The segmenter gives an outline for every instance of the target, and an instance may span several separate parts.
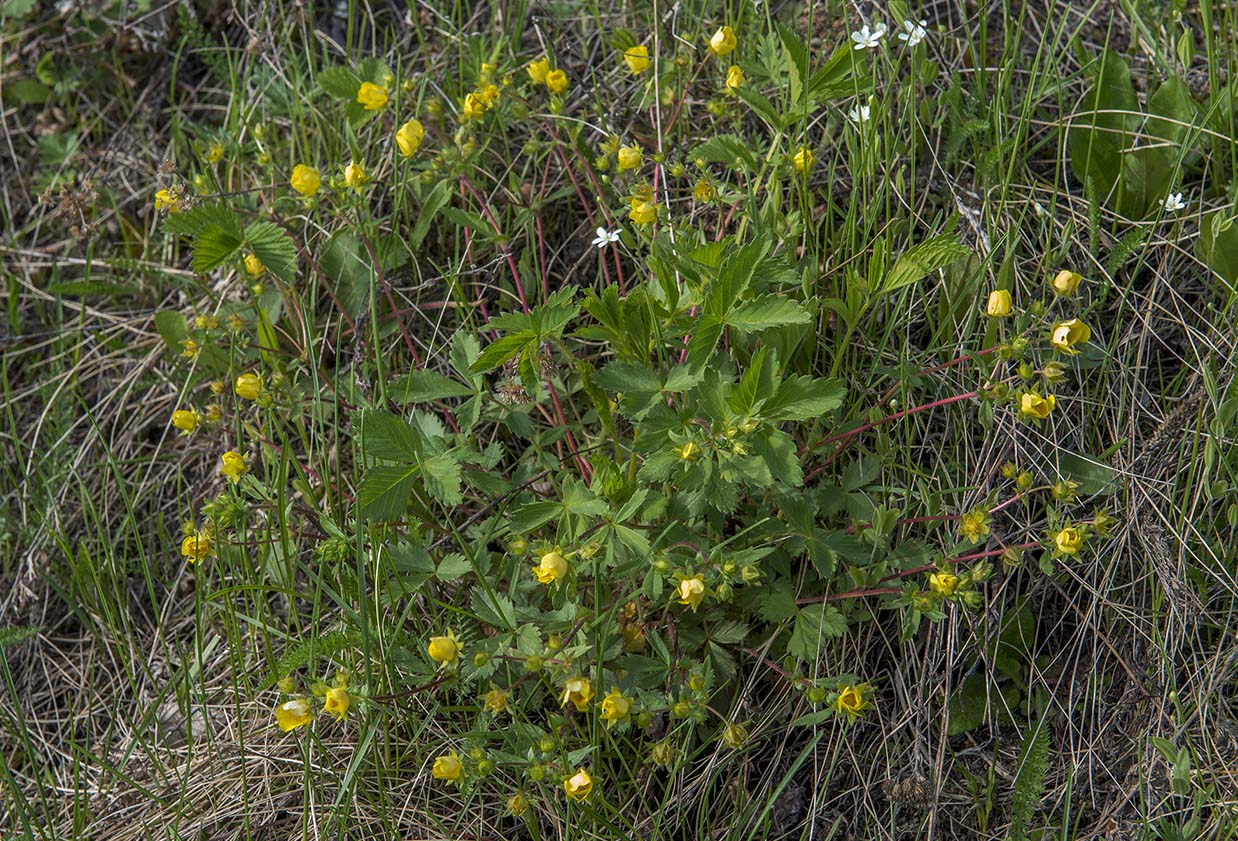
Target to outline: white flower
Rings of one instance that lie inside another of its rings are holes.
[[[610,244],[618,241],[620,237],[621,229],[617,229],[613,231],[609,231],[603,227],[596,228],[596,236],[592,242],[593,245],[600,249],[604,249]]]
[[[913,47],[922,41],[927,36],[927,20],[921,19],[918,24],[910,20],[903,20],[903,32],[898,33],[898,38],[906,42],[909,47]]]
[[[1161,207],[1167,212],[1174,212],[1182,210],[1187,206],[1183,198],[1183,193],[1171,193],[1165,198],[1158,201]]]
[[[855,123],[860,124],[868,121],[871,116],[871,105],[858,105],[852,107],[848,113],[848,117]]]
[[[852,48],[856,50],[867,49],[874,49],[880,46],[880,41],[887,32],[887,26],[883,23],[879,22],[872,30],[866,23],[859,31],[852,32],[850,37],[854,43]]]

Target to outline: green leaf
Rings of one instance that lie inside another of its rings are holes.
[[[810,607],[800,610],[797,616],[791,639],[788,644],[788,654],[804,661],[814,661],[818,658],[827,640],[845,635],[847,627],[847,619],[838,609],[828,605]]]
[[[446,398],[471,396],[477,393],[476,389],[433,371],[423,370],[414,370],[405,376],[388,383],[388,397],[396,402],[407,403],[427,403]]]
[[[815,379],[805,376],[793,376],[784,380],[773,397],[760,407],[761,416],[772,421],[806,421],[815,419],[838,408],[842,403],[846,393],[845,387],[841,381],[834,379]]]
[[[440,580],[446,582],[454,581],[473,571],[472,564],[467,557],[459,553],[450,553],[441,559],[435,571],[435,577]]]
[[[392,521],[400,519],[406,512],[409,497],[412,491],[417,468],[406,465],[375,465],[365,471],[357,494],[358,515],[364,520]]]
[[[1219,210],[1202,217],[1200,228],[1200,235],[1196,243],[1195,253],[1205,265],[1220,277],[1230,290],[1238,287],[1238,223],[1224,211]]]
[[[758,116],[770,126],[776,128],[782,128],[782,119],[777,110],[767,97],[746,86],[740,86],[735,92]]]
[[[782,44],[786,57],[786,63],[789,76],[790,97],[792,102],[799,103],[805,90],[805,83],[808,79],[808,70],[809,60],[808,49],[800,38],[789,28],[783,25],[777,25],[777,32]]]
[[[649,367],[620,362],[613,362],[594,374],[595,383],[610,392],[619,393],[646,392],[661,392],[662,382],[657,373]]]
[[[779,622],[797,615],[799,610],[795,602],[794,594],[787,589],[777,589],[758,598],[758,611],[761,617],[767,621],[773,623]]]
[[[733,645],[741,643],[749,633],[749,626],[744,622],[737,620],[724,620],[714,624],[707,629],[708,638],[714,642],[725,645]]]
[[[367,457],[414,463],[418,460],[421,452],[421,435],[418,429],[403,419],[387,411],[374,409],[365,411],[362,415],[360,424],[361,432],[360,442],[363,452]]]
[[[948,719],[947,735],[953,736],[969,732],[981,726],[984,722],[987,700],[985,677],[981,674],[974,674],[968,677],[949,700],[947,706]]]
[[[195,236],[213,227],[224,231],[240,241],[244,237],[241,218],[228,207],[218,204],[203,204],[183,211],[167,214],[162,223],[164,230],[171,233],[189,236]]]
[[[1059,449],[1058,454],[1059,469],[1063,475],[1079,484],[1078,492],[1086,497],[1104,492],[1113,493],[1116,489],[1114,484],[1115,472],[1110,466],[1096,459]]]
[[[445,506],[454,507],[462,502],[461,483],[461,468],[459,462],[449,454],[444,453],[423,460],[420,465],[425,487],[430,496]]]
[[[525,504],[512,513],[509,526],[512,532],[516,534],[526,534],[544,525],[559,516],[563,511],[563,506],[558,501],[538,501]]]
[[[192,267],[195,273],[206,273],[228,261],[235,253],[241,244],[241,238],[218,226],[210,226],[195,237],[193,247]]]
[[[724,134],[712,137],[694,148],[689,156],[692,161],[701,160],[707,163],[715,163],[734,168],[740,163],[742,169],[755,169],[756,161],[746,142],[735,134]]]
[[[10,626],[8,627],[0,628],[0,649],[16,645],[38,634],[43,630],[43,626]]]
[[[374,276],[369,259],[360,240],[353,233],[339,232],[329,238],[319,254],[319,265],[326,277],[334,282],[336,294],[345,313],[354,319],[368,307],[371,285]]]
[[[844,42],[813,75],[808,83],[807,94],[810,99],[823,101],[863,95],[873,90],[873,82],[868,63],[855,53],[850,43]]]
[[[321,71],[317,77],[318,85],[327,93],[338,98],[355,101],[362,80],[352,69],[341,67],[332,67]]]
[[[529,316],[534,329],[543,337],[559,336],[570,321],[579,314],[581,307],[574,299],[576,287],[569,284],[551,295],[545,303],[532,309]]]
[[[536,332],[529,330],[502,337],[492,342],[477,357],[470,370],[477,373],[489,371],[520,355],[530,343],[536,342],[538,338]]]
[[[286,232],[273,223],[265,221],[259,221],[250,224],[245,231],[246,244],[267,270],[276,276],[286,285],[291,285],[295,282],[297,262],[297,251],[294,243]]]
[[[932,238],[916,245],[904,252],[884,280],[878,294],[888,294],[904,287],[918,282],[932,272],[945,268],[957,260],[972,254],[971,249],[960,243],[951,233]]]
[[[3,101],[19,105],[45,104],[51,97],[52,90],[46,85],[34,79],[19,79],[6,83],[3,88]]]
[[[792,324],[802,324],[811,321],[811,315],[796,301],[777,295],[764,295],[743,303],[729,311],[724,318],[724,324],[746,332],[756,332],[774,327]]]
[[[423,203],[417,219],[409,237],[409,244],[412,250],[417,251],[420,247],[426,236],[435,217],[440,211],[452,198],[453,182],[444,180],[436,183]]]
[[[187,321],[181,312],[174,310],[162,310],[155,314],[154,321],[157,330],[169,350],[178,354],[182,351],[181,341],[189,337]]]

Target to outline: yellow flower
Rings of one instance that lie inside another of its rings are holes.
[[[501,690],[492,686],[484,698],[484,706],[487,711],[495,714],[499,714],[505,711],[507,707],[509,693],[505,690]]]
[[[568,563],[562,554],[557,549],[542,555],[538,565],[532,568],[539,583],[546,584],[551,584],[563,578],[568,573]]]
[[[569,81],[565,72],[559,68],[550,72],[545,79],[545,84],[550,91],[555,94],[562,94],[569,88]]]
[[[593,786],[593,780],[586,770],[582,768],[578,768],[577,772],[570,777],[564,779],[564,788],[568,798],[574,800],[583,800],[589,796]]]
[[[589,678],[575,677],[567,680],[564,685],[564,691],[561,703],[564,707],[570,702],[581,712],[585,711],[594,694]]]
[[[196,428],[200,419],[198,413],[192,410],[178,410],[173,412],[171,422],[173,426],[187,433],[193,432]]]
[[[695,442],[689,441],[679,447],[673,450],[683,461],[694,461],[700,458],[700,447]]]
[[[1083,536],[1077,527],[1066,527],[1053,534],[1055,549],[1055,554],[1073,556],[1078,554],[1083,544]]]
[[[370,180],[362,164],[352,160],[344,169],[344,179],[347,186],[356,189],[360,188]]]
[[[737,45],[737,39],[731,26],[723,26],[717,30],[709,40],[708,50],[714,55],[720,57],[727,55],[733,51]]]
[[[196,357],[199,352],[199,346],[195,340],[187,338],[180,341],[182,349],[181,356],[189,359]]]
[[[246,272],[251,276],[259,276],[264,270],[264,266],[256,255],[251,253],[246,255],[243,262]]]
[[[194,318],[194,325],[197,329],[204,330],[218,329],[219,325],[219,320],[217,316],[211,315],[199,315]]]
[[[480,119],[484,114],[486,110],[486,103],[475,93],[469,93],[465,98],[462,108],[462,115],[464,119]]]
[[[986,314],[991,317],[998,318],[1006,317],[1012,314],[1012,296],[1010,291],[1006,290],[994,290],[989,295],[986,307]]]
[[[212,165],[218,162],[222,158],[224,151],[222,145],[218,142],[212,142],[204,155],[205,162]]]
[[[930,575],[929,582],[931,591],[940,596],[946,597],[951,595],[955,592],[958,582],[958,577],[952,573],[946,572],[937,572]]]
[[[417,151],[423,140],[425,133],[422,123],[416,119],[410,119],[401,126],[396,134],[396,143],[401,154],[405,157],[410,157]]]
[[[1091,333],[1089,327],[1079,319],[1074,318],[1069,320],[1055,324],[1052,329],[1050,339],[1053,346],[1061,352],[1073,355],[1078,353],[1074,345],[1089,341]]]
[[[868,684],[860,684],[858,685],[848,685],[840,688],[834,704],[836,710],[841,714],[847,715],[851,720],[857,719],[870,705],[865,696],[868,690]]]
[[[498,99],[500,94],[500,90],[495,84],[485,84],[479,88],[476,92],[478,99],[488,108],[492,106]]]
[[[155,195],[155,210],[166,210],[170,213],[175,213],[184,209],[184,197],[179,187],[159,189]]]
[[[796,171],[800,173],[805,173],[809,171],[813,165],[815,158],[811,150],[806,146],[800,148],[793,157],[792,161]]]
[[[989,516],[987,510],[978,508],[964,514],[960,520],[959,532],[968,540],[974,542],[981,540],[989,534]]]
[[[262,380],[258,374],[250,373],[246,373],[237,377],[234,386],[235,393],[242,398],[249,400],[256,400],[262,392]]]
[[[745,84],[745,78],[742,69],[737,65],[732,65],[728,68],[725,85],[728,92],[733,94],[737,89]]]
[[[459,781],[463,774],[463,767],[458,755],[454,750],[447,754],[437,757],[434,762],[431,775],[436,779],[451,781]]]
[[[631,208],[628,218],[635,224],[650,224],[657,220],[657,205],[654,201],[635,197],[630,200]]]
[[[200,563],[212,554],[213,549],[212,540],[209,534],[199,532],[193,535],[186,536],[183,540],[181,546],[181,554],[191,563]]]
[[[427,651],[431,659],[440,664],[450,664],[458,658],[460,650],[460,646],[452,630],[449,628],[445,636],[434,636],[430,638]]]
[[[1075,272],[1068,270],[1061,270],[1050,282],[1050,286],[1055,294],[1063,296],[1067,296],[1073,294],[1081,283],[1083,279],[1081,275]]]
[[[649,56],[648,49],[642,45],[630,47],[623,53],[623,59],[629,71],[633,74],[640,74],[647,70],[651,63]]]
[[[366,111],[374,111],[382,109],[388,102],[388,93],[386,88],[367,81],[361,84],[355,100],[362,105]]]
[[[338,720],[343,720],[347,713],[352,703],[352,699],[348,692],[343,687],[331,687],[326,693],[324,708],[326,712],[336,715]]]
[[[609,722],[618,722],[628,717],[632,701],[617,690],[613,690],[601,701],[601,718]]]
[[[523,815],[529,809],[529,800],[521,793],[516,793],[509,798],[506,803],[507,810],[514,816],[518,817]]]
[[[693,195],[696,200],[701,203],[706,203],[712,200],[716,195],[716,190],[712,184],[706,179],[700,179],[693,188]]]
[[[1025,392],[1020,398],[1020,411],[1023,416],[1037,420],[1045,420],[1055,407],[1055,399],[1054,395],[1042,397],[1032,392]]]
[[[541,58],[530,63],[526,69],[531,81],[536,84],[545,84],[550,73],[549,61],[545,58]]]
[[[319,173],[315,168],[302,164],[297,164],[292,171],[290,179],[290,186],[297,192],[307,198],[314,196],[320,188],[321,180]]]
[[[640,148],[636,146],[622,146],[617,153],[617,168],[619,172],[623,172],[627,170],[639,168],[642,164],[643,158]]]
[[[747,740],[748,735],[746,729],[741,725],[730,723],[724,729],[722,736],[723,741],[731,748],[737,750],[741,749]]]
[[[275,714],[278,725],[283,732],[287,732],[309,723],[311,719],[311,711],[308,703],[302,699],[292,699],[278,706],[275,710]]]
[[[244,456],[238,452],[234,451],[229,451],[224,453],[221,457],[222,464],[221,471],[228,480],[235,483],[247,470],[247,465]]]
[[[705,598],[705,585],[703,579],[699,576],[695,576],[681,580],[678,586],[679,603],[690,606],[695,612]]]

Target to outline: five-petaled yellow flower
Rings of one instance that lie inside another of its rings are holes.
[[[583,677],[574,677],[567,680],[564,684],[564,689],[561,704],[565,706],[570,702],[575,706],[577,710],[582,712],[586,710],[594,694],[590,680]]]
[[[200,416],[196,411],[190,410],[175,410],[172,415],[171,422],[173,426],[187,433],[193,432],[196,428],[200,420]]]
[[[698,575],[681,580],[677,589],[680,604],[690,606],[695,612],[704,599],[706,589],[702,577]]]
[[[541,58],[530,63],[526,69],[529,77],[534,84],[545,84],[550,73],[549,61],[545,58]]]
[[[463,767],[458,755],[454,750],[447,754],[437,757],[434,762],[431,775],[436,779],[451,781],[459,781],[463,775]]]
[[[475,93],[470,93],[466,95],[462,108],[462,115],[464,119],[480,119],[484,114],[487,109],[486,103]]]
[[[561,94],[565,92],[569,86],[569,81],[565,72],[559,68],[548,73],[545,82],[546,86],[552,93]]]
[[[336,715],[338,720],[343,720],[347,713],[352,703],[352,699],[348,692],[343,687],[331,687],[326,693],[324,708],[326,712]]]
[[[615,689],[602,699],[601,706],[601,719],[610,722],[619,722],[628,717],[632,704],[632,700],[623,695],[619,690]]]
[[[731,26],[722,26],[710,37],[708,48],[713,55],[720,57],[725,56],[732,52],[737,47],[737,39]]]
[[[212,554],[213,548],[213,541],[209,534],[201,532],[183,538],[181,546],[181,554],[191,563],[200,563]]]
[[[940,596],[946,597],[952,595],[956,590],[958,583],[958,577],[952,573],[946,572],[937,572],[930,575],[929,580],[930,588],[932,592]]]
[[[868,689],[867,683],[858,685],[848,685],[840,688],[834,703],[835,708],[839,713],[847,716],[852,720],[857,719],[870,705],[865,696]]]
[[[551,584],[563,578],[568,573],[568,563],[562,554],[556,549],[542,555],[537,566],[533,566],[533,571],[539,583],[546,584]]]
[[[500,95],[500,89],[495,85],[491,83],[487,83],[478,88],[475,93],[477,97],[488,110],[498,99]]]
[[[1083,536],[1079,529],[1075,527],[1068,526],[1053,534],[1055,554],[1073,556],[1078,554],[1083,544]]]
[[[287,732],[309,723],[312,717],[309,704],[303,699],[294,699],[283,703],[276,708],[275,713],[278,725],[283,732]]]
[[[1019,409],[1022,415],[1030,419],[1045,420],[1053,410],[1056,402],[1054,395],[1041,396],[1033,392],[1024,392],[1020,398]]]
[[[245,256],[243,261],[246,272],[251,276],[257,276],[262,274],[265,268],[257,256],[251,253]]]
[[[617,168],[620,173],[631,169],[639,168],[642,164],[643,160],[643,156],[639,147],[635,146],[624,146],[619,148],[617,155]]]
[[[396,133],[396,143],[401,154],[405,157],[411,157],[419,148],[426,133],[421,122],[416,119],[410,119],[403,124]]]
[[[307,198],[313,197],[320,188],[321,179],[317,169],[304,164],[297,164],[292,171],[290,179],[290,186],[298,193]]]
[[[975,542],[987,537],[990,531],[989,524],[990,517],[987,510],[983,508],[978,508],[961,515],[959,527],[959,531],[968,541]]]
[[[574,800],[583,800],[589,796],[593,786],[593,780],[584,768],[578,768],[575,774],[565,779],[563,785],[568,798]]]
[[[241,453],[234,451],[227,451],[221,455],[221,471],[226,478],[231,482],[236,483],[247,470],[247,466],[245,458]]]
[[[728,68],[725,85],[728,92],[734,94],[737,89],[744,85],[745,79],[742,69],[737,65],[732,65]]]
[[[1091,334],[1090,328],[1078,318],[1074,318],[1055,324],[1052,329],[1050,339],[1053,346],[1059,351],[1072,355],[1080,352],[1074,348],[1075,345],[1088,342]]]
[[[493,686],[484,697],[484,706],[487,711],[497,715],[505,711],[507,707],[509,694],[507,690],[501,690]]]
[[[647,70],[651,63],[648,50],[644,45],[637,45],[626,50],[623,55],[623,59],[629,71],[633,74],[640,74]]]
[[[351,161],[344,169],[344,179],[347,186],[354,189],[359,189],[369,181],[369,177],[366,172],[363,165],[355,161]]]
[[[184,197],[180,188],[175,187],[158,190],[155,195],[155,210],[166,210],[170,213],[175,213],[184,209]]]
[[[994,290],[989,295],[986,307],[986,314],[991,317],[998,318],[1002,318],[1011,315],[1013,311],[1012,300],[1012,296],[1010,290]]]
[[[206,163],[213,165],[223,158],[224,151],[223,147],[218,141],[210,143],[203,157]]]
[[[234,386],[235,393],[242,398],[249,400],[256,400],[262,392],[262,382],[261,378],[258,374],[250,373],[246,373],[237,377]]]
[[[631,208],[628,217],[634,224],[650,224],[657,220],[657,203],[651,200],[637,197],[633,197],[630,201]]]
[[[1050,282],[1050,286],[1055,294],[1063,296],[1071,295],[1077,290],[1083,279],[1080,274],[1069,270],[1061,270]]]
[[[427,651],[431,659],[440,664],[451,664],[459,657],[460,647],[453,630],[449,629],[444,636],[434,636],[430,638]]]
[[[382,109],[388,103],[388,89],[367,81],[361,84],[357,94],[356,101],[362,105],[366,111],[374,111]]]
[[[712,183],[706,179],[701,179],[694,185],[693,192],[693,196],[695,200],[701,203],[706,203],[712,200],[716,196],[717,192]]]
[[[795,154],[792,159],[795,170],[799,173],[806,173],[812,168],[815,158],[812,152],[808,147],[804,146],[799,149]]]

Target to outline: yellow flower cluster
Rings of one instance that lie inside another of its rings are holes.
[[[531,81],[536,85],[545,85],[551,93],[560,94],[566,92],[569,86],[569,81],[565,72],[560,69],[551,70],[548,58],[543,57],[532,62],[526,67],[526,71]]]

